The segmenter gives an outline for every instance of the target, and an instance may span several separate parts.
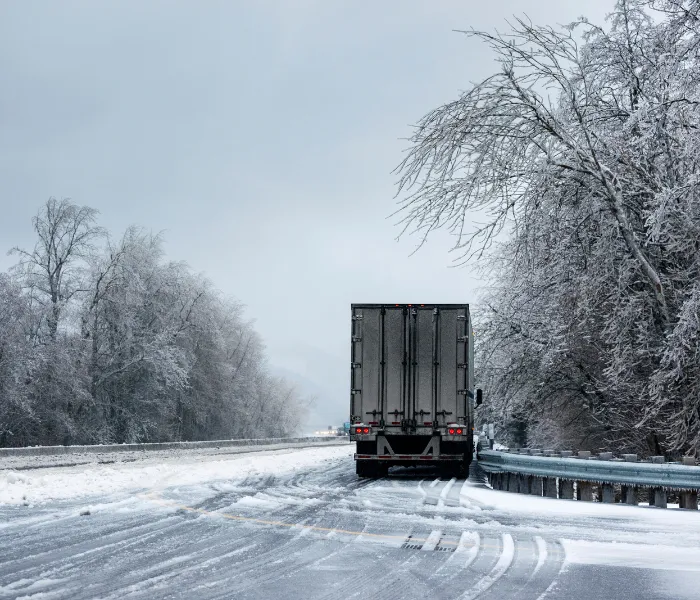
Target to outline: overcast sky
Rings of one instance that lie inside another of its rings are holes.
[[[399,231],[392,219],[396,176],[391,173],[402,157],[411,123],[497,68],[487,49],[453,29],[504,29],[507,17],[525,13],[538,23],[568,22],[583,14],[600,24],[613,0],[493,0],[486,2],[447,0],[366,0],[130,1],[0,0],[0,271],[16,261],[3,253],[13,246],[33,246],[31,218],[48,196],[65,197],[100,210],[100,223],[118,237],[130,223],[165,233],[169,258],[187,261],[195,271],[206,273],[218,288],[244,302],[266,343],[271,364],[303,376],[324,391],[315,419],[343,421],[348,409],[350,302],[471,302],[478,284],[468,270],[449,268],[451,239],[441,234],[411,257],[417,239],[394,240]]]

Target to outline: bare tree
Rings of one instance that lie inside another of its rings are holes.
[[[104,234],[104,230],[95,225],[97,211],[89,207],[78,207],[68,199],[58,199],[51,197],[32,221],[36,233],[39,239],[31,252],[16,247],[11,251],[20,255],[20,268],[25,272],[27,284],[48,304],[47,322],[50,340],[55,340],[60,318],[64,307],[82,287],[81,272],[85,260],[94,249],[94,242]]]

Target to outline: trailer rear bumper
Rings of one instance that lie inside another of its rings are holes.
[[[367,454],[356,454],[353,455],[355,460],[377,460],[403,462],[401,461],[419,462],[423,461],[427,462],[436,461],[464,461],[464,454],[452,454],[430,455],[408,454],[375,455]]]

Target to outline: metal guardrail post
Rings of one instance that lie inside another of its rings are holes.
[[[557,477],[546,477],[544,485],[545,488],[544,493],[546,497],[552,498],[556,499],[558,497],[557,490]]]
[[[578,496],[578,500],[582,501],[586,501],[590,502],[593,501],[593,484],[589,482],[583,481],[577,481]]]
[[[614,485],[610,483],[603,483],[601,486],[601,493],[602,499],[601,497],[603,503],[615,503],[615,492]]]
[[[560,484],[559,488],[560,493],[559,496],[561,499],[565,499],[574,500],[574,482],[570,480],[566,480],[560,479]]]
[[[662,488],[657,487],[649,490],[649,504],[655,506],[659,508],[667,508],[667,495],[666,491]]]
[[[653,487],[648,490],[649,498],[649,506],[655,506],[659,508],[667,508],[667,495],[665,490],[660,487]],[[651,456],[651,464],[664,464],[664,456]]]
[[[508,491],[517,493],[519,490],[519,477],[517,473],[507,473],[508,483]]]
[[[543,478],[538,476],[532,476],[530,484],[530,495],[543,496]]]
[[[698,491],[684,491],[679,494],[679,507],[686,509],[698,510]]]
[[[625,504],[632,505],[638,505],[638,490],[636,486],[632,485],[633,486],[622,486],[622,500]],[[627,462],[637,462],[637,454],[622,454],[622,458]]]
[[[531,477],[528,475],[519,475],[519,493],[524,494],[530,494],[530,481]]]
[[[638,505],[638,490],[636,486],[622,486],[621,490],[622,502],[629,505]]]

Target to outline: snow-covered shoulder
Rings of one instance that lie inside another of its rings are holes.
[[[350,445],[327,447],[299,448],[214,457],[200,456],[189,457],[173,453],[172,457],[125,463],[80,465],[76,467],[55,467],[18,472],[9,470],[0,470],[0,504],[31,504],[49,501],[100,495],[107,495],[131,491],[156,490],[179,485],[190,485],[230,479],[240,479],[253,475],[280,474],[322,466],[328,461],[347,459],[354,450]]]

